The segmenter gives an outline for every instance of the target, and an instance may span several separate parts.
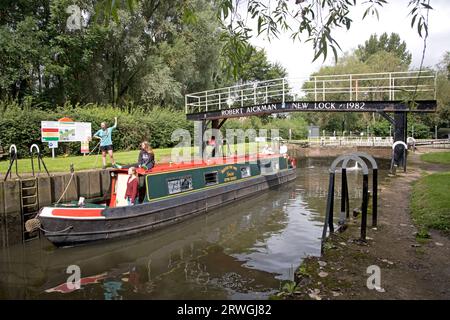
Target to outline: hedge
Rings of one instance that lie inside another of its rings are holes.
[[[47,155],[51,152],[46,143],[42,143],[40,129],[41,121],[56,121],[63,117],[68,117],[78,122],[91,122],[93,135],[100,127],[100,123],[104,121],[109,125],[114,124],[114,117],[118,116],[118,125],[113,134],[113,143],[115,150],[127,150],[138,149],[141,141],[148,140],[153,148],[170,147],[176,144],[171,141],[171,134],[175,129],[180,128],[193,131],[193,123],[187,120],[183,112],[167,108],[157,108],[147,111],[137,108],[131,112],[127,112],[109,105],[99,105],[91,104],[83,106],[78,105],[73,107],[68,106],[47,110],[36,108],[22,108],[15,103],[11,103],[6,106],[0,104],[0,144],[6,149],[12,144],[16,144],[20,157],[28,155],[29,147],[35,143],[39,146],[43,153]],[[60,143],[58,153],[75,154],[80,154],[80,143]],[[91,151],[99,140],[94,140],[89,143]]]
[[[148,140],[153,148],[159,148],[172,147],[179,142],[171,142],[171,135],[173,131],[180,128],[190,131],[193,138],[194,127],[193,122],[187,120],[183,111],[167,108],[156,107],[150,110],[146,110],[135,106],[132,111],[127,111],[108,105],[87,104],[74,106],[67,104],[62,107],[57,107],[50,109],[20,105],[13,101],[0,101],[0,145],[7,149],[12,143],[17,146],[20,157],[28,156],[28,151],[31,145],[36,143],[45,155],[49,155],[51,151],[46,143],[41,143],[40,121],[56,121],[63,117],[68,117],[78,122],[91,122],[93,135],[100,127],[100,123],[104,121],[110,126],[114,123],[114,117],[118,116],[118,125],[113,134],[113,140],[114,150],[133,150],[138,149],[141,141]],[[231,119],[226,122],[224,128],[259,129],[279,129],[281,137],[288,139],[289,129],[292,129],[292,139],[298,139],[305,138],[307,134],[307,124],[300,116],[294,116],[285,118],[277,118],[267,117],[263,119],[256,117],[237,119]],[[57,152],[59,154],[65,154],[76,155],[80,154],[80,142],[75,143],[60,143]],[[94,140],[90,142],[90,151],[94,148],[98,141]]]

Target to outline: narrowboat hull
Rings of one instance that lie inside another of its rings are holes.
[[[151,230],[173,224],[209,211],[213,209],[256,194],[290,181],[296,178],[296,167],[282,170],[272,174],[261,175],[191,192],[132,206],[98,209],[92,209],[90,215],[83,217],[67,214],[57,217],[41,212],[38,217],[45,237],[56,246],[72,246],[95,241],[120,238],[147,232]]]

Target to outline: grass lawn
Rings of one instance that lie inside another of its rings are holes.
[[[423,229],[435,229],[444,231],[449,234],[450,230],[450,172],[444,172],[442,173],[437,173],[425,176],[415,183],[413,187],[412,200],[411,204],[412,216],[416,223]]]
[[[424,161],[433,163],[450,164],[450,152],[435,152],[431,153],[428,153],[421,155],[421,160]]]
[[[97,149],[89,156],[59,156],[54,159],[50,157],[44,157],[44,162],[50,173],[55,172],[68,172],[72,163],[73,163],[76,171],[94,169],[100,169],[102,165],[102,161],[101,152],[97,157]],[[131,164],[137,162],[139,152],[137,149],[132,151],[128,151],[114,152],[114,158],[118,164]],[[154,149],[156,163],[169,161],[172,152],[176,148],[162,148],[160,149]],[[32,171],[30,158],[18,159],[18,168],[19,174],[24,173],[29,173]],[[4,176],[9,166],[9,160],[0,161],[0,176]],[[191,155],[194,155],[194,147],[189,147]],[[230,146],[231,152],[234,152],[236,145]],[[249,144],[247,143],[245,147],[247,152],[249,149]],[[37,172],[37,161],[35,157],[35,169]],[[107,163],[109,163],[109,157],[107,154]],[[13,176],[15,172],[13,167]],[[41,171],[45,171],[43,167]]]

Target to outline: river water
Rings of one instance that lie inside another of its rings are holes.
[[[284,281],[293,280],[294,272],[306,255],[316,256],[320,254],[320,243],[328,184],[328,168],[333,159],[310,159],[299,159],[296,180],[246,200],[217,209],[214,213],[206,214],[144,236],[139,236],[124,240],[110,241],[70,248],[54,248],[45,238],[22,245],[0,250],[0,299],[266,299],[280,289]],[[361,172],[357,170],[348,170],[351,209],[361,205]],[[73,272],[79,270],[82,278],[80,289],[69,288],[64,284]],[[339,204],[340,186],[336,183],[336,213]],[[386,174],[386,170],[380,170],[380,182]]]

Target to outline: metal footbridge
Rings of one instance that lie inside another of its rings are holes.
[[[427,113],[436,111],[436,73],[432,71],[410,71],[404,72],[369,73],[361,74],[325,75],[312,76],[305,78],[285,78],[237,84],[233,86],[186,94],[185,99],[185,112],[188,120],[197,121],[201,124],[198,139],[204,145],[203,134],[210,123],[212,129],[220,129],[228,118],[255,116],[270,114],[297,112],[376,112],[389,121],[394,127],[394,142],[399,141],[407,142],[407,113]],[[393,112],[393,117],[387,114]]]
[[[185,110],[188,120],[208,120],[288,112],[314,112],[318,111],[339,112],[434,112],[436,107],[436,73],[428,71],[411,71],[407,72],[373,73],[361,74],[331,75],[312,76],[307,78],[285,78],[239,84],[234,86],[203,91],[185,95]],[[411,106],[410,101],[416,102]]]

